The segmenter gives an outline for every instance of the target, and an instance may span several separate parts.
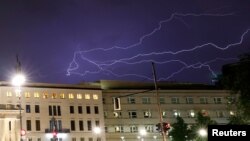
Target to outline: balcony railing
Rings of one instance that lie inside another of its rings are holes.
[[[56,133],[70,133],[70,129],[60,129],[56,131],[58,132]],[[45,133],[52,133],[54,131],[51,129],[45,129]]]

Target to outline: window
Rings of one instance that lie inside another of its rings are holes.
[[[63,93],[60,94],[60,99],[65,99],[65,94]]]
[[[75,121],[73,120],[70,121],[71,126],[71,130],[74,131],[75,131]]]
[[[236,97],[232,96],[228,96],[230,97],[227,97],[227,104],[234,104],[236,101]]]
[[[76,138],[72,138],[72,141],[76,141]]]
[[[83,120],[79,120],[79,130],[82,131],[84,130],[84,127]]]
[[[186,103],[189,104],[193,104],[194,103],[193,98],[194,97],[187,97],[186,99]]]
[[[46,99],[48,98],[48,94],[47,93],[43,93],[43,98]]]
[[[9,131],[11,131],[11,121],[9,121]]]
[[[224,113],[221,111],[216,111],[216,114],[217,118],[223,118],[224,117]]]
[[[195,113],[194,110],[190,110],[188,113],[188,117],[190,118],[194,118],[195,117]]]
[[[12,93],[8,91],[6,94],[7,97],[11,97],[12,95]]]
[[[83,113],[82,108],[82,106],[78,106],[78,113],[81,114]]]
[[[133,125],[134,126],[130,126],[130,131],[131,133],[138,132],[138,127]]]
[[[93,94],[93,98],[94,100],[98,100],[98,95],[97,94]]]
[[[74,106],[70,106],[70,113],[73,114],[74,114]]]
[[[180,111],[176,110],[173,111],[173,116],[176,117],[180,116]]]
[[[120,112],[113,112],[114,117],[117,118],[121,117],[122,115],[122,113]]]
[[[92,129],[92,124],[90,119],[89,121],[88,119],[87,124],[88,131],[91,131]]]
[[[81,136],[80,141],[85,141],[83,137],[82,138]]]
[[[151,116],[151,112],[149,111],[144,111],[144,118],[150,118]]]
[[[82,99],[82,94],[77,94],[77,99]]]
[[[221,104],[222,102],[222,98],[220,97],[215,97],[214,99],[214,103],[217,104]]]
[[[26,113],[30,113],[31,112],[31,108],[30,105],[26,105]]]
[[[57,94],[56,93],[52,93],[52,97],[50,98],[55,99],[57,98]]]
[[[31,131],[31,120],[26,120],[26,127],[27,131]]]
[[[60,106],[57,106],[58,116],[61,116],[61,110]]]
[[[56,116],[57,114],[57,110],[56,106],[53,106],[53,115]]]
[[[166,111],[162,111],[162,117],[165,118],[167,117],[167,112]]]
[[[159,101],[161,105],[162,104],[165,104],[165,98],[164,97],[160,97]]]
[[[98,106],[94,106],[94,110],[95,114],[99,114],[99,110]]]
[[[172,97],[171,99],[171,103],[174,104],[179,104],[179,98],[177,97]]]
[[[203,104],[208,104],[208,98],[206,97],[200,97],[200,103]]]
[[[52,116],[52,106],[49,106],[49,116]]]
[[[142,103],[145,104],[150,104],[151,102],[150,103],[150,98],[148,97],[143,97],[142,99]]]
[[[95,122],[96,127],[99,127],[100,126],[100,122],[101,121],[97,120]]]
[[[88,100],[90,99],[90,94],[85,94],[85,99],[89,99]]]
[[[70,99],[74,99],[74,95],[71,93],[68,94],[69,98]]]
[[[129,118],[137,118],[137,114],[136,111],[129,111]]]
[[[115,132],[118,132],[123,133],[124,131],[124,129],[122,125],[117,125],[119,126],[115,126]]]
[[[128,103],[131,104],[135,104],[135,98],[133,97],[128,97]]]
[[[39,98],[40,96],[41,95],[37,92],[35,92],[34,95],[35,98]]]
[[[148,132],[154,132],[154,125],[145,125],[145,130]]]
[[[29,92],[25,92],[25,98],[30,98],[30,93]]]
[[[93,138],[89,138],[88,141],[93,141]]]
[[[36,126],[36,131],[40,131],[40,120],[35,120]]]
[[[106,104],[106,99],[104,97],[102,100],[103,104]]]
[[[90,106],[86,106],[86,112],[87,114],[91,114],[91,111]]]
[[[40,113],[40,109],[39,105],[35,105],[35,113]]]

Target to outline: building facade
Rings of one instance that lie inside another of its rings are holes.
[[[0,89],[0,141],[15,141],[20,140],[20,133],[21,125],[26,134],[21,138],[26,141],[55,141],[53,140],[62,141],[105,141],[105,133],[103,132],[97,134],[92,131],[97,127],[104,127],[102,96],[102,92],[100,88],[95,86],[75,85],[44,84],[35,83],[26,85],[21,88],[21,97],[16,93],[15,88],[2,81]],[[19,105],[21,102],[21,110]],[[20,124],[20,118],[21,116],[21,123]]]
[[[149,141],[162,141],[162,136],[156,129],[156,124],[159,123],[161,114],[163,118],[163,122],[174,123],[177,116],[181,116],[187,124],[191,125],[195,123],[196,114],[200,111],[208,115],[219,124],[227,124],[229,116],[234,114],[234,111],[229,110],[227,105],[230,101],[229,100],[230,95],[228,91],[219,89],[214,86],[189,84],[182,84],[160,83],[158,93],[161,112],[159,113],[157,101],[157,95],[153,84],[147,83],[142,83],[107,81],[102,81],[104,105],[104,111],[107,141],[142,141],[140,140]],[[115,110],[114,99],[115,97],[119,99],[120,104],[119,109]]]

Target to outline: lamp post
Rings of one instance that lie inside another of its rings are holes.
[[[21,64],[18,58],[18,56],[16,57],[17,59],[16,74],[14,76],[12,80],[12,85],[15,86],[15,91],[19,98],[20,104],[19,103],[20,124],[20,141],[23,141],[22,136],[24,136],[26,133],[24,129],[23,131],[22,124],[22,113],[21,109],[22,111],[21,104],[21,87],[25,82],[25,77],[21,72]]]

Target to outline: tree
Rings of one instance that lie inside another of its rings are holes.
[[[196,122],[191,128],[191,131],[190,138],[193,140],[199,141],[206,140],[208,139],[206,137],[202,137],[199,135],[199,131],[200,129],[204,129],[207,130],[209,124],[210,125],[216,125],[217,123],[216,121],[212,120],[206,111],[200,111],[197,113]]]
[[[234,106],[237,106],[237,117],[230,118],[233,119],[231,120],[240,119],[244,121],[248,121],[250,118],[250,71],[250,53],[248,53],[240,56],[239,57],[240,60],[237,62],[232,64],[224,65],[222,69],[222,74],[219,80],[220,85],[221,85],[226,89],[230,90],[232,95],[236,96],[237,97],[237,101]]]
[[[186,141],[189,137],[190,132],[191,134],[191,130],[188,129],[188,125],[184,122],[183,118],[182,118],[178,116],[176,119],[177,120],[175,124],[174,122],[171,127],[172,127],[172,129],[169,134],[169,136],[172,136],[173,141]]]

